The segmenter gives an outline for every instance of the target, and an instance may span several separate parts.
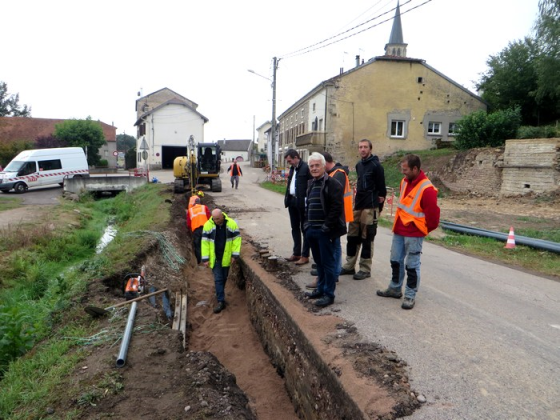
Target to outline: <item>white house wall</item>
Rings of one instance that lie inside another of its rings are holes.
[[[149,149],[149,161],[150,167],[161,167],[162,163],[162,146],[186,146],[190,136],[193,135],[196,143],[204,142],[204,121],[201,116],[188,108],[180,105],[171,104],[155,111],[146,118],[146,132],[145,136]]]

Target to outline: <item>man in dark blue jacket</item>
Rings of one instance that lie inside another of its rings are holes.
[[[360,280],[371,277],[371,269],[373,257],[373,242],[376,235],[379,214],[387,193],[383,168],[380,163],[378,157],[372,154],[372,144],[367,138],[359,141],[359,152],[361,159],[356,165],[357,177],[356,192],[354,203],[353,221],[349,223],[347,241],[347,257],[340,274],[344,275],[353,274],[353,279]],[[359,271],[355,272],[355,266],[361,246],[361,252],[359,263]]]
[[[304,235],[302,244],[302,238],[305,209],[305,205],[308,181],[312,179],[307,162],[302,161],[297,151],[293,149],[289,149],[284,156],[287,164],[291,165],[287,182],[287,186],[284,203],[289,212],[293,242],[293,252],[291,257],[287,258],[287,261],[294,262],[297,266],[309,263],[309,245]]]
[[[309,242],[317,268],[318,274],[317,287],[313,292],[304,293],[310,299],[317,299],[314,304],[319,307],[325,307],[334,303],[336,283],[339,267],[335,257],[337,240],[346,233],[346,226],[344,208],[344,189],[338,181],[327,174],[325,168],[325,159],[323,155],[315,152],[308,159],[310,171],[313,179],[308,186],[305,227],[305,235]]]

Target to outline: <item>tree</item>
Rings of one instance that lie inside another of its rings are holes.
[[[62,141],[66,142],[68,146],[76,146],[84,148],[87,152],[87,160],[89,165],[97,165],[101,158],[98,152],[100,147],[106,143],[101,125],[97,122],[91,120],[89,116],[84,120],[67,120],[62,123],[55,126],[55,131],[54,136]]]
[[[555,118],[559,118],[560,114],[560,0],[539,0],[539,16],[536,23],[536,38],[539,51],[539,59],[537,65],[538,76],[539,80],[537,94],[537,100],[547,100],[556,113]]]
[[[11,95],[8,94],[8,88],[6,83],[0,80],[0,117],[6,116],[27,117],[31,117],[31,108],[26,105],[19,106],[19,94]]]
[[[117,149],[118,151],[122,151],[126,153],[129,150],[136,147],[136,138],[132,136],[125,134],[118,134],[116,137],[117,145]]]
[[[523,40],[511,43],[497,55],[491,56],[487,61],[489,70],[483,74],[481,80],[477,85],[477,89],[483,91],[482,98],[489,103],[489,112],[519,107],[523,123],[529,125],[538,124],[540,107],[535,98],[538,87],[538,78],[535,60],[538,51],[534,43],[529,37]]]

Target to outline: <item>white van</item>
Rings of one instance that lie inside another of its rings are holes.
[[[89,177],[89,170],[85,154],[81,147],[67,147],[63,148],[37,149],[21,151],[4,169],[0,174],[0,191],[6,193],[12,189],[17,193],[24,193],[29,187],[42,186],[56,184],[63,185],[64,178],[83,177]]]

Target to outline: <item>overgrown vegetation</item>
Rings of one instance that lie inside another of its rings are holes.
[[[72,223],[59,223],[55,229],[45,228],[30,230],[22,226],[2,232],[0,267],[0,328],[0,416],[4,420],[42,418],[46,408],[56,400],[55,390],[75,367],[82,354],[80,343],[92,333],[93,325],[75,299],[84,294],[87,282],[90,278],[118,275],[133,269],[130,265],[134,257],[150,238],[142,236],[122,238],[128,233],[136,231],[157,230],[168,223],[169,217],[164,186],[160,184],[149,184],[130,194],[122,194],[111,200],[95,201],[88,199],[80,203],[65,203],[55,208],[66,216],[60,219],[78,218]],[[118,235],[100,254],[96,254],[96,246],[110,217],[118,226]],[[106,378],[114,391],[118,392],[118,381]],[[87,394],[75,398],[88,401]],[[33,348],[32,357],[28,352]],[[105,389],[110,386],[98,385]]]

